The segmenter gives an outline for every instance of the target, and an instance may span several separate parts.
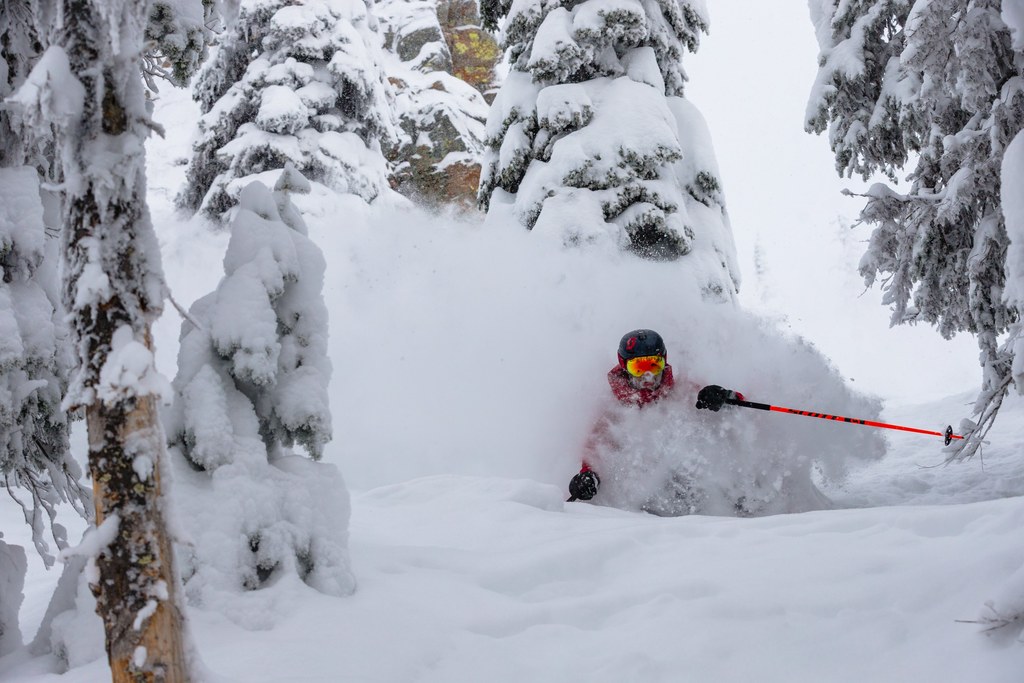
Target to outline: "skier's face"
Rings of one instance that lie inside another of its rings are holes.
[[[631,375],[629,379],[630,383],[634,388],[651,390],[657,388],[661,383],[663,375],[661,373],[655,374],[651,372],[647,372],[638,377]]]
[[[660,385],[666,363],[664,356],[657,355],[633,358],[626,361],[625,366],[631,385],[636,389],[655,389]]]

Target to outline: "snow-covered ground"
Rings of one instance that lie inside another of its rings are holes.
[[[693,307],[673,266],[576,253],[555,253],[518,231],[483,231],[476,223],[389,208],[367,212],[358,202],[314,196],[301,205],[329,264],[325,294],[331,314],[332,396],[335,439],[324,456],[343,472],[353,493],[350,550],[359,589],[348,598],[327,597],[288,577],[246,598],[252,620],[193,607],[187,611],[195,647],[213,681],[465,682],[656,681],[730,682],[861,681],[1019,682],[1024,671],[1024,643],[984,635],[976,623],[991,599],[997,608],[1024,601],[1024,460],[1024,400],[1011,396],[980,459],[947,467],[939,438],[888,432],[885,458],[863,461],[851,452],[845,479],[818,481],[835,508],[747,519],[706,516],[666,518],[563,500],[619,335],[636,326],[650,326],[665,332],[676,370],[697,380],[768,392],[750,398],[772,402],[793,394],[814,398],[816,386],[764,388],[758,375],[774,377],[804,368],[784,355],[794,334],[829,328],[828,355],[840,376],[850,378],[847,360],[887,345],[884,315],[866,314],[857,290],[827,289],[834,320],[779,319],[788,280],[780,269],[747,281],[771,295],[747,301],[764,316],[730,324]],[[173,137],[150,145],[150,199],[172,292],[183,306],[214,289],[228,236],[174,214],[171,201],[183,178],[187,141]],[[908,400],[906,386],[934,386],[914,373],[932,357],[936,372],[960,379],[975,357],[958,358],[952,368],[943,341],[921,329],[913,342],[874,355],[873,392],[887,401],[881,419],[938,431],[968,415],[972,388],[951,380],[950,390]],[[29,548],[29,572],[21,616],[23,638],[31,641],[58,576],[35,557],[16,506],[0,499],[3,539]],[[89,683],[109,679],[104,657],[58,676],[52,658],[29,659],[23,651],[0,660],[3,683]],[[735,409],[714,419],[760,420],[799,439],[817,438],[825,446],[865,427]],[[154,330],[161,370],[173,376],[180,318],[170,309]],[[166,93],[157,113],[167,121],[194,120],[195,110],[181,93]],[[815,272],[836,274],[850,249],[823,250],[814,242]],[[794,251],[762,226],[760,248],[770,259],[773,247]],[[722,159],[728,198],[742,196]],[[81,523],[65,510],[70,539],[80,536]],[[689,349],[692,338],[707,339],[709,348]],[[274,627],[253,629],[272,614]],[[836,410],[819,403],[791,407]]]
[[[1019,537],[1024,511],[1020,496],[965,503],[987,495],[1018,496],[1024,489],[1019,458],[1023,404],[1015,399],[995,431],[984,469],[980,461],[957,467],[921,469],[938,461],[934,443],[901,436],[886,459],[855,475],[837,497],[866,507],[747,519],[708,517],[661,518],[562,500],[564,492],[555,484],[496,476],[432,475],[379,487],[354,495],[350,548],[360,587],[351,598],[331,598],[315,592],[296,580],[285,580],[265,591],[262,607],[277,613],[274,629],[249,631],[218,614],[196,608],[188,611],[194,639],[206,667],[224,680],[253,682],[305,681],[398,682],[557,681],[883,681],[1016,682],[1024,668],[1024,645],[983,636],[978,625],[959,622],[977,618],[1024,563]],[[108,676],[102,659],[61,676],[46,674],[48,659],[21,662],[13,657],[0,663],[0,676],[6,681],[98,682]],[[47,585],[34,570],[23,623],[37,616]],[[946,404],[902,407],[892,415],[927,421],[935,409],[956,407]]]

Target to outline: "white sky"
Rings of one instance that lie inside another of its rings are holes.
[[[860,179],[838,179],[826,137],[803,132],[807,97],[815,76],[818,49],[806,2],[791,0],[770,3],[751,0],[722,0],[708,3],[712,26],[697,55],[687,55],[686,64],[690,79],[687,96],[706,117],[717,153],[743,275],[741,298],[745,305],[768,313],[814,343],[861,389],[889,398],[923,400],[974,388],[981,381],[974,338],[963,335],[948,343],[927,327],[889,329],[889,310],[880,304],[881,295],[877,287],[865,293],[856,266],[871,228],[845,229],[855,220],[863,201],[841,195],[842,188],[863,189]],[[761,272],[755,266],[755,251],[760,251]]]

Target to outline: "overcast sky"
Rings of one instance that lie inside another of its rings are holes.
[[[687,55],[685,63],[690,79],[686,96],[702,111],[709,125],[720,167],[743,275],[741,298],[745,305],[784,319],[782,324],[809,339],[836,363],[842,373],[867,391],[889,398],[925,400],[974,388],[980,381],[975,340],[965,335],[946,343],[930,327],[888,328],[889,313],[877,288],[865,292],[856,267],[871,228],[850,229],[864,200],[840,195],[842,188],[860,190],[867,186],[858,179],[839,179],[826,137],[810,135],[802,130],[808,94],[815,77],[818,48],[805,0],[708,0],[712,26],[697,55]],[[755,267],[755,253],[762,267]]]

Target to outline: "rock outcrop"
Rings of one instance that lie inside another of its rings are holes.
[[[394,168],[392,184],[398,191],[420,203],[432,206],[454,206],[469,210],[475,207],[480,174],[488,96],[493,90],[495,78],[494,71],[501,54],[495,38],[481,27],[476,0],[386,0],[376,6],[388,52],[397,63],[389,65],[399,125],[403,134],[400,140],[385,151]]]

